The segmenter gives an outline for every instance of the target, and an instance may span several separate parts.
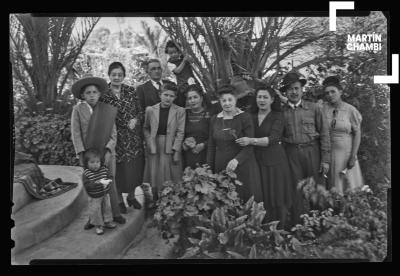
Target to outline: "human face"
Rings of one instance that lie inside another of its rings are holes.
[[[111,83],[111,85],[118,86],[120,86],[122,83],[125,77],[122,68],[116,68],[111,71],[109,76]]]
[[[257,94],[256,100],[259,110],[264,110],[262,111],[269,110],[270,110],[271,106],[272,103],[274,99],[271,97],[270,93],[266,90],[259,90]]]
[[[327,100],[332,104],[338,103],[341,99],[342,91],[335,86],[327,86],[325,89],[326,97],[327,95]]]
[[[172,104],[176,97],[174,91],[166,90],[162,92],[160,96],[161,102],[161,106],[164,107],[168,107]]]
[[[171,58],[172,59],[178,59],[180,55],[178,49],[174,47],[170,47],[166,50],[168,50],[168,54]]]
[[[236,107],[236,103],[237,101],[236,97],[231,94],[223,94],[220,98],[220,103],[222,107],[225,112],[231,112],[235,111]]]
[[[161,64],[157,62],[152,62],[148,64],[148,73],[150,78],[154,81],[158,81],[160,80],[162,75],[162,71]]]
[[[86,87],[82,94],[83,99],[90,105],[92,106],[92,107],[96,105],[100,96],[100,93],[98,89],[95,85],[90,85]]]
[[[287,96],[289,101],[294,104],[298,103],[301,99],[303,94],[303,91],[301,83],[298,81],[289,85],[286,91]]]
[[[91,157],[88,161],[88,169],[93,170],[91,171],[96,171],[100,169],[100,164],[101,166],[100,159],[99,157]]]
[[[189,91],[187,94],[187,99],[188,107],[193,110],[199,110],[202,106],[203,98],[197,93],[199,92],[193,91]]]

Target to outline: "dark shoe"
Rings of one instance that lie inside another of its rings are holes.
[[[86,224],[84,226],[84,230],[89,230],[93,228],[95,226],[89,222],[91,221],[89,219]]]
[[[112,229],[116,228],[117,225],[113,222],[106,222],[104,225],[104,227],[108,229]]]
[[[119,224],[124,224],[126,223],[126,219],[122,216],[117,216],[119,217],[115,217],[113,218],[114,222],[117,222]]]
[[[120,212],[123,214],[127,214],[127,209],[124,203],[122,202],[120,203],[119,204]]]
[[[138,202],[136,198],[131,199],[127,198],[128,205],[130,206],[134,205],[132,206],[136,209],[141,209],[142,207],[142,205]]]

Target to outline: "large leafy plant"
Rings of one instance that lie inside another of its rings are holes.
[[[23,116],[16,122],[14,127],[15,129],[15,150],[31,154],[39,164],[58,165],[78,165],[71,139],[70,119],[65,116],[56,114],[44,114],[46,115],[28,116]]]

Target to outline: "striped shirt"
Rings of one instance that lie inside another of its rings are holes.
[[[94,171],[87,169],[85,169],[82,176],[83,182],[83,184],[89,196],[93,198],[99,198],[105,195],[109,191],[110,187],[110,185],[109,185],[105,188],[104,189],[104,185],[100,183],[96,183],[96,180],[97,181],[104,178],[109,179],[111,179],[110,174],[109,176],[108,169],[104,166],[102,166],[98,171]]]

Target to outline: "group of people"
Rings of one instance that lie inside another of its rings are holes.
[[[176,76],[177,83],[162,79],[162,69],[160,61],[156,59],[149,60],[146,69],[150,80],[134,89],[123,82],[126,75],[125,67],[120,62],[112,62],[108,71],[110,82],[98,77],[84,77],[73,84],[72,93],[80,101],[73,109],[71,122],[72,138],[76,153],[84,170],[83,182],[89,196],[90,217],[84,229],[96,228],[96,234],[102,234],[105,228],[115,228],[115,223],[125,223],[125,218],[120,214],[128,212],[121,193],[128,193],[127,204],[137,209],[144,208],[135,198],[135,188],[143,183],[150,183],[156,201],[165,181],[180,181],[184,168],[207,164],[216,173],[226,170],[235,172],[242,185],[237,187],[238,194],[244,202],[253,195],[257,202],[264,202],[268,220],[280,220],[279,227],[284,228],[298,223],[305,208],[301,193],[295,186],[302,179],[313,177],[319,183],[327,183],[328,188],[334,187],[340,192],[363,185],[357,157],[361,134],[360,130],[361,116],[357,109],[341,99],[343,91],[338,78],[334,76],[326,78],[323,83],[327,99],[323,106],[302,99],[303,87],[307,81],[295,72],[286,73],[279,91],[262,84],[258,85],[255,90],[253,108],[246,110],[239,109],[236,88],[229,84],[221,85],[217,91],[219,101],[213,105],[198,83],[191,70],[189,58],[183,56],[175,43],[168,43],[166,50],[175,67],[170,67]]]

